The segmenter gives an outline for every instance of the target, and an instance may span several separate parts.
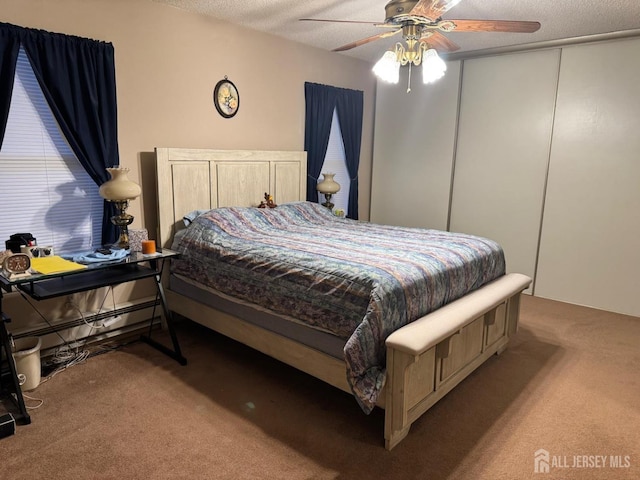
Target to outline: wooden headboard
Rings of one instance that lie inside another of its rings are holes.
[[[161,247],[169,247],[175,232],[183,227],[182,219],[184,215],[194,210],[205,210],[219,207],[236,206],[257,206],[267,193],[272,194],[276,203],[306,200],[306,151],[211,150],[207,149],[167,148],[155,148],[157,178],[159,239]]]

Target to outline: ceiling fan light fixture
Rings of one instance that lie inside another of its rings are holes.
[[[424,51],[422,61],[423,83],[427,84],[432,83],[443,77],[447,68],[446,63],[440,58],[435,49],[431,48]]]
[[[399,81],[399,72],[401,64],[398,60],[395,50],[387,50],[384,54],[372,69],[375,75],[383,81],[388,83],[397,84]]]
[[[381,39],[385,39],[401,33],[404,43],[396,43],[395,48],[386,52],[373,68],[373,72],[383,81],[391,83],[398,83],[400,66],[409,65],[407,93],[411,91],[411,66],[419,67],[423,63],[423,80],[426,85],[442,77],[446,70],[446,64],[428,44],[435,45],[440,52],[451,53],[461,48],[441,33],[455,32],[486,32],[531,33],[538,31],[541,25],[535,21],[463,19],[459,20],[449,19],[444,20],[441,16],[457,5],[462,0],[388,0],[385,10],[386,15],[383,23],[354,20],[310,19],[300,19],[306,21],[366,24],[385,28],[385,32],[370,36],[333,49],[336,52],[346,51]]]

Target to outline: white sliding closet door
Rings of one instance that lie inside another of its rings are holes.
[[[603,43],[563,48],[547,196],[542,233],[536,295],[632,315],[640,316],[639,274],[640,260],[640,39],[632,39]]]
[[[459,85],[460,61],[447,63],[448,69],[444,77],[433,84],[423,85],[421,69],[414,68],[412,74],[412,91],[407,93],[407,68],[402,68],[400,84],[392,85],[379,82],[377,86],[371,207],[371,221],[378,223],[446,230],[447,222],[456,128]]]
[[[468,60],[464,62],[459,128],[453,187],[450,230],[484,236],[498,241],[504,247],[508,272],[518,272],[534,277],[552,130],[560,54],[560,50],[547,50]]]

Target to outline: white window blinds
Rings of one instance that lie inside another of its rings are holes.
[[[98,187],[89,176],[77,159],[63,136],[38,84],[25,52],[21,48],[18,60],[13,93],[5,136],[0,153],[0,203],[2,210],[0,217],[0,241],[4,242],[11,234],[27,232],[35,236],[39,246],[53,246],[56,253],[76,252],[90,249],[101,244],[102,200],[98,193]]]
[[[349,176],[346,164],[346,158],[340,126],[336,110],[334,109],[327,151],[321,172],[322,173],[335,173],[334,179],[340,186],[340,191],[332,196],[331,201],[335,205],[333,210],[342,209],[346,213],[348,209],[349,189],[350,183]],[[318,194],[319,203],[325,202],[324,194]],[[321,174],[318,181],[322,181],[323,178]]]

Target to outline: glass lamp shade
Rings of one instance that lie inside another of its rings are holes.
[[[326,201],[321,204],[330,210],[333,210],[334,205],[331,201],[332,195],[336,193],[340,190],[340,186],[334,179],[335,173],[323,173],[323,180],[317,184],[317,189],[320,193],[324,194]]]
[[[372,69],[375,75],[383,81],[394,84],[398,83],[399,79],[400,62],[397,61],[396,51],[390,50],[385,52],[381,59],[376,63]]]
[[[130,200],[138,197],[141,193],[141,187],[133,181],[129,180],[128,175],[129,169],[117,166],[115,167],[106,169],[111,176],[111,179],[101,185],[99,189],[99,194],[105,199],[109,201],[119,201]]]
[[[317,184],[317,189],[320,193],[327,194],[333,194],[337,193],[340,189],[340,185],[334,180],[335,173],[323,173],[323,180]]]
[[[435,49],[429,49],[424,52],[422,61],[423,81],[426,84],[432,83],[443,77],[447,68],[446,64],[438,55]]]
[[[115,167],[106,169],[112,178],[101,185],[99,189],[99,194],[106,200],[114,203],[118,214],[111,217],[111,222],[119,228],[119,238],[117,243],[112,246],[122,249],[130,249],[128,230],[128,226],[133,222],[134,217],[126,212],[130,200],[137,198],[141,193],[141,187],[134,182],[128,179],[129,168]]]

